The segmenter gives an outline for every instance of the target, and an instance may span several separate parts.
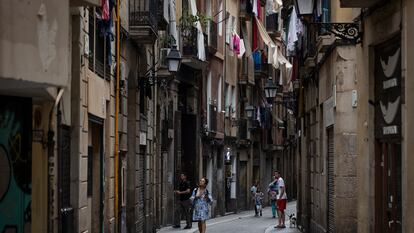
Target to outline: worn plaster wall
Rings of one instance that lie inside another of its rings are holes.
[[[115,79],[112,74],[109,81],[99,77],[88,68],[88,61],[87,57],[84,53],[84,39],[88,32],[88,16],[89,12],[84,8],[77,8],[76,13],[72,15],[72,71],[71,93],[72,99],[71,111],[72,117],[72,145],[71,149],[72,153],[71,160],[71,204],[74,208],[74,232],[81,232],[90,231],[92,226],[92,221],[98,221],[91,218],[91,205],[88,201],[87,193],[88,175],[87,165],[88,161],[88,138],[91,133],[88,129],[89,127],[88,119],[90,114],[103,119],[103,151],[104,176],[104,210],[103,219],[104,229],[110,232],[115,231],[114,200],[114,176],[114,157],[115,131],[115,94],[114,85]]]
[[[0,28],[1,32],[0,37],[0,59],[2,62],[0,68],[0,77],[6,79],[7,88],[19,88],[18,83],[13,83],[10,79],[26,81],[30,84],[32,88],[42,85],[63,86],[67,86],[69,63],[69,0],[57,2],[52,0],[43,1],[37,0],[32,0],[27,2],[8,0],[0,2]]]

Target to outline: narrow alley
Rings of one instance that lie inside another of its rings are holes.
[[[195,233],[199,226],[202,233],[414,233],[414,128],[414,0],[0,0],[0,233]],[[287,214],[295,213],[296,224],[290,228],[291,222],[287,217],[284,226],[270,216],[287,209]],[[259,208],[266,205],[262,218],[253,216],[254,208]]]

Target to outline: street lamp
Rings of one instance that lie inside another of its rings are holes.
[[[273,79],[268,79],[267,83],[266,84],[264,90],[265,88],[265,92],[266,98],[274,98],[276,96],[277,92],[277,85],[271,80]]]
[[[248,106],[245,108],[246,114],[249,119],[252,119],[254,111],[255,110],[253,106],[249,105],[251,106]]]
[[[173,45],[173,47],[170,51],[168,55],[166,57],[168,65],[168,68],[169,72],[175,73],[178,72],[179,69],[181,64],[181,59],[182,59],[180,51],[177,49],[177,45]]]
[[[314,4],[314,0],[296,0],[296,6],[297,12],[299,16],[308,16],[313,14]]]

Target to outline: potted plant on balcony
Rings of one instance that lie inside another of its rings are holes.
[[[168,63],[166,58],[168,55],[171,49],[175,44],[176,46],[176,41],[174,37],[171,35],[164,35],[159,38],[160,52],[160,67],[163,68],[168,68]]]
[[[183,54],[186,55],[196,55],[197,53],[197,32],[196,23],[200,21],[202,28],[205,28],[207,24],[211,19],[211,18],[206,16],[202,14],[194,15],[188,14],[190,13],[186,13],[182,15],[182,16],[179,23],[180,27],[182,40]]]
[[[176,42],[175,38],[171,35],[163,35],[165,36],[161,36],[159,41],[160,43],[160,47],[163,48],[172,48],[172,46],[176,44]]]

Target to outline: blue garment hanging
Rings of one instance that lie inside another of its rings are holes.
[[[260,51],[256,51],[252,53],[253,58],[255,67],[255,70],[260,70],[261,68],[261,53]]]

